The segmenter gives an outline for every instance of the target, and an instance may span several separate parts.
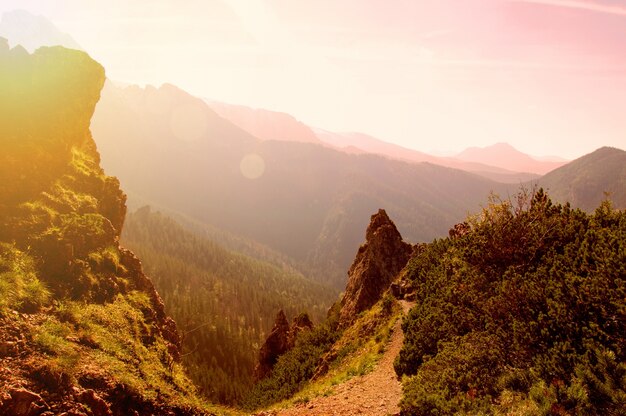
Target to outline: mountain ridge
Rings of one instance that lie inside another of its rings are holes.
[[[519,151],[509,144],[501,142],[490,146],[484,147],[469,147],[454,157],[457,159],[472,162],[482,163],[506,169],[543,175],[563,165],[565,162],[553,161],[542,161]]]
[[[0,192],[0,299],[0,413],[26,415],[48,412],[82,414],[87,407],[101,415],[116,416],[134,412],[188,415],[211,412],[197,396],[180,363],[180,340],[176,325],[165,312],[162,300],[134,254],[118,245],[126,210],[125,197],[117,179],[106,175],[99,164],[100,158],[89,129],[89,124],[105,78],[103,68],[83,52],[59,47],[43,47],[29,55],[21,45],[9,50],[0,43]]]
[[[587,211],[592,211],[599,205],[601,201],[607,198],[611,200],[617,209],[626,209],[626,151],[613,147],[601,147],[593,152],[583,156],[547,174],[535,182],[548,190],[556,201],[563,203],[570,202],[573,206],[582,208]]]

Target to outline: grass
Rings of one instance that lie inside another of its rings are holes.
[[[169,404],[199,409],[209,413],[224,415],[236,415],[240,413],[231,409],[210,405],[196,395],[195,388],[185,374],[181,364],[172,360],[165,342],[157,333],[154,324],[148,321],[141,311],[150,307],[150,300],[145,293],[136,291],[124,295],[118,295],[112,303],[98,304],[69,301],[59,302],[45,321],[33,329],[33,341],[44,356],[42,364],[50,373],[57,374],[59,378],[76,381],[82,373],[93,373],[99,378],[113,380],[126,386],[128,390],[149,400],[165,401]]]
[[[382,356],[392,333],[393,327],[402,314],[400,306],[394,299],[391,305],[384,305],[390,301],[385,298],[363,313],[352,326],[346,329],[333,347],[336,352],[336,357],[330,365],[328,373],[317,380],[306,383],[304,387],[291,398],[275,404],[270,408],[275,409],[287,408],[300,403],[305,403],[316,397],[327,397],[333,394],[335,386],[341,384],[354,377],[366,375],[372,371]]]
[[[4,243],[0,243],[0,313],[5,314],[9,309],[32,312],[38,310],[50,302],[50,292],[42,281],[38,277],[36,272],[35,263],[33,259],[10,244]]]

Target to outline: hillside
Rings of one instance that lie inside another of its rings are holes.
[[[504,190],[504,186],[465,172],[428,164],[414,164],[391,160],[373,155],[351,155],[308,143],[261,141],[220,117],[201,101],[172,86],[141,89],[137,87],[118,88],[111,85],[106,88],[93,119],[93,128],[105,168],[119,177],[126,190],[161,208],[176,212],[266,245],[289,256],[302,266],[301,270],[340,289],[345,285],[345,272],[359,243],[363,227],[367,224],[369,213],[385,205],[408,240],[426,241],[446,233],[449,225],[460,220],[493,190]],[[192,131],[182,132],[179,125],[183,112],[191,121]]]
[[[316,129],[315,132],[322,141],[345,152],[358,154],[367,153],[375,154],[397,160],[417,163],[426,162],[441,166],[467,171],[498,182],[518,184],[539,177],[534,174],[514,171],[516,169],[498,167],[483,163],[468,161],[450,157],[441,157],[432,155],[381,140],[363,133],[337,133]]]
[[[283,309],[290,317],[306,310],[315,322],[321,322],[325,317],[328,309],[337,296],[335,291],[312,282],[288,269],[281,269],[268,263],[226,250],[219,245],[189,232],[169,218],[146,207],[127,216],[122,241],[142,258],[144,266],[165,302],[167,312],[174,318],[183,334],[183,361],[191,377],[202,393],[213,401],[230,404],[238,402],[252,385],[252,375],[258,347],[271,328],[277,311]]]
[[[133,253],[118,246],[125,215],[125,197],[116,179],[105,175],[99,164],[99,156],[89,130],[89,124],[104,81],[104,69],[84,53],[60,48],[41,48],[30,56],[21,46],[10,50],[4,41],[0,44],[0,242],[0,413],[14,415],[51,414],[125,415],[131,413],[192,415],[206,412],[180,363],[180,341],[175,323],[165,313],[162,301]]]
[[[569,202],[574,206],[589,212],[593,211],[608,194],[615,207],[626,210],[626,151],[614,148],[604,147],[573,161],[549,173],[538,180],[538,184],[549,191],[552,198],[562,203]]]
[[[479,214],[458,225],[449,238],[436,240],[425,246],[409,263],[403,273],[405,280],[414,287],[416,304],[404,322],[405,342],[395,365],[398,376],[406,375],[401,415],[456,414],[504,414],[597,415],[622,414],[626,406],[626,337],[626,212],[616,210],[605,201],[591,214],[552,203],[543,190],[533,194],[520,193],[514,201],[494,201]]]
[[[626,315],[625,257],[626,231],[626,212],[616,210],[606,201],[591,214],[552,203],[542,189],[533,194],[521,190],[512,201],[492,199],[480,214],[471,216],[450,231],[450,237],[414,247],[411,258],[386,291],[373,291],[384,278],[378,276],[403,256],[391,248],[400,243],[398,233],[383,211],[372,217],[366,238],[350,270],[350,280],[343,300],[332,308],[325,324],[301,335],[294,348],[280,356],[269,377],[257,384],[248,404],[261,404],[268,409],[258,415],[357,414],[385,415],[391,413],[409,416],[440,414],[621,415],[626,407],[625,353]],[[342,311],[353,303],[349,300],[366,291],[375,304],[356,310],[347,326],[341,324]],[[399,298],[403,308],[412,307],[400,326],[389,333],[398,312],[390,293]],[[390,359],[403,388],[400,399],[396,376],[390,374]],[[404,334],[402,349],[396,347]]]
[[[245,106],[229,104],[211,101],[207,101],[209,107],[219,115],[256,137],[262,140],[292,141],[314,143],[320,144],[321,142],[312,129],[289,114],[262,109],[255,109]]]
[[[480,163],[501,168],[519,172],[526,172],[543,175],[567,163],[562,161],[539,160],[517,150],[510,145],[505,143],[499,143],[484,148],[476,147],[470,147],[454,157],[457,159],[468,162]]]

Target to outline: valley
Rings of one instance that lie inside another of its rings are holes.
[[[386,415],[620,415],[626,407],[626,284],[626,155],[620,104],[624,92],[620,57],[610,47],[626,35],[615,7],[554,2],[506,2],[459,10],[425,2],[379,7],[373,2],[329,4],[338,20],[306,5],[263,0],[246,3],[224,0],[178,5],[166,0],[148,10],[141,0],[131,5],[49,4],[39,14],[7,9],[11,0],[0,6],[0,414],[13,416]],[[413,33],[431,21],[459,24],[459,28]],[[580,40],[565,29],[573,22],[594,35]],[[536,29],[544,15],[561,25],[549,33]]]

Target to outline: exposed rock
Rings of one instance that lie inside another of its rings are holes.
[[[345,294],[341,303],[340,326],[345,327],[352,323],[359,313],[369,308],[377,302],[407,263],[413,251],[412,245],[404,242],[394,223],[389,218],[384,210],[380,209],[377,214],[372,216],[366,234],[366,241],[359,249],[356,257],[348,273],[348,282]]]
[[[0,314],[0,415],[80,415],[89,416],[154,415],[203,415],[203,410],[177,403],[197,397],[174,362],[180,358],[180,341],[174,321],[166,315],[163,302],[133,253],[118,246],[126,210],[126,197],[115,178],[106,176],[99,164],[100,158],[89,130],[89,124],[105,78],[103,68],[84,53],[56,47],[40,49],[32,55],[16,47],[7,56],[5,42],[0,38],[0,202],[0,274],[20,266],[17,282],[21,284],[33,283],[35,296],[2,303]],[[93,332],[78,330],[78,310],[64,307],[72,302],[93,309],[93,314],[118,313],[138,331],[121,332],[117,320],[97,320],[105,333],[128,337],[113,342],[126,342],[143,352],[130,358],[114,356],[116,370],[107,367],[105,355],[110,353]],[[48,323],[66,328],[62,342],[49,345],[36,341],[39,336],[50,334]],[[142,360],[155,359],[144,372]],[[65,344],[71,344],[71,348],[56,348]],[[136,386],[145,381],[145,390]]]
[[[153,319],[158,322],[158,326],[163,337],[168,343],[168,349],[174,360],[180,361],[181,341],[176,324],[173,319],[167,316],[165,312],[165,307],[162,299],[156,290],[152,281],[144,274],[141,262],[131,251],[120,247],[120,261],[133,277],[135,285],[140,289],[148,293],[150,297],[152,305],[152,311],[144,311],[144,313],[153,313]]]
[[[0,409],[3,414],[18,416],[29,416],[38,415],[44,412],[48,407],[40,395],[28,390],[21,388],[9,390],[8,395],[3,395],[2,400],[0,403]]]
[[[313,328],[313,324],[309,317],[307,313],[301,313],[293,319],[289,333],[289,349],[294,348],[297,337],[300,333],[306,330],[310,330]]]
[[[274,325],[269,335],[260,350],[259,355],[259,361],[255,369],[255,377],[258,381],[268,375],[280,355],[286,352],[290,347],[289,337],[290,335],[290,327],[283,310],[280,310],[277,315]]]
[[[267,376],[271,371],[279,356],[293,348],[298,335],[302,332],[313,328],[313,325],[307,313],[303,313],[294,318],[291,327],[284,313],[281,309],[277,315],[273,328],[259,352],[259,360],[255,368],[254,374],[256,379],[259,380]]]
[[[415,289],[411,283],[403,279],[399,279],[394,282],[390,285],[390,292],[396,299],[403,300],[411,301],[415,300]]]
[[[106,401],[101,398],[94,390],[85,390],[77,395],[78,402],[88,405],[94,415],[95,416],[111,416],[112,414],[111,410],[109,406]]]

